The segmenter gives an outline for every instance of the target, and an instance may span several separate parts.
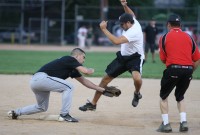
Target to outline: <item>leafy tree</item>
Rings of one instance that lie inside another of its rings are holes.
[[[200,0],[185,0],[187,8],[188,7],[193,7],[200,6]]]

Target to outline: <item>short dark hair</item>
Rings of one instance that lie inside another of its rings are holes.
[[[132,15],[127,13],[123,13],[119,18],[119,22],[122,23],[127,23],[129,21],[132,25],[134,22],[134,20]]]
[[[85,54],[85,51],[81,50],[83,49],[78,48],[74,48],[71,52],[72,57],[73,56],[79,54]]]
[[[176,27],[180,27],[181,25],[181,20],[180,16],[179,16],[175,14],[171,14],[168,18],[167,23],[170,23],[170,25]]]
[[[167,22],[173,27],[181,27],[181,23],[179,22]]]

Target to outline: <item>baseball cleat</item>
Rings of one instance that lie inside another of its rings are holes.
[[[7,112],[8,117],[12,119],[17,119],[18,117],[18,115],[13,111],[15,110],[10,110],[12,111]]]
[[[69,113],[65,115],[60,114],[59,119],[58,117],[58,121],[62,121],[73,122],[78,122],[78,120],[69,115]]]
[[[187,121],[182,121],[184,122],[180,123],[180,126],[179,131],[182,132],[187,132],[188,130],[188,128]]]
[[[161,132],[166,133],[172,132],[172,127],[171,129],[170,123],[169,123],[165,125],[164,126],[163,122],[157,130],[157,132]]]
[[[96,109],[96,105],[93,105],[89,100],[87,101],[89,102],[84,105],[80,107],[79,106],[79,110],[84,111],[90,110],[91,111],[95,111]]]
[[[139,92],[138,94],[134,93],[134,97],[132,101],[133,108],[134,107],[136,107],[138,105],[139,101],[140,98],[141,100],[142,96]]]

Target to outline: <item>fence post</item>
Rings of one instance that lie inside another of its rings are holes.
[[[50,20],[46,17],[44,20],[44,33],[43,40],[44,38],[43,42],[44,41],[43,43],[47,44],[48,42],[48,29],[49,25],[48,27],[49,21]]]
[[[101,10],[101,20],[106,20],[107,19],[108,5],[108,0],[101,0],[101,8],[100,6]]]
[[[77,45],[77,39],[76,41],[77,37],[76,38],[77,33],[76,35],[78,28],[78,18],[77,20],[78,13],[78,9],[79,9],[78,5],[75,5],[75,25],[74,29],[75,27],[74,32],[74,44]]]
[[[20,40],[20,44],[22,44],[23,38],[24,24],[24,0],[22,0],[21,3],[21,17],[20,30],[19,28],[20,32],[20,36],[19,38]]]
[[[31,44],[31,40],[30,33],[28,33],[27,40],[27,44],[30,45]]]
[[[40,35],[40,44],[43,44],[44,42],[44,0],[41,0],[41,22]]]
[[[11,44],[14,44],[15,42],[15,34],[13,33],[11,33]]]
[[[62,0],[62,4],[61,17],[61,42],[60,40],[61,45],[65,45],[65,41],[64,37],[65,31],[65,0]]]
[[[197,12],[198,16],[197,21],[197,32],[200,33],[200,6],[198,6]]]

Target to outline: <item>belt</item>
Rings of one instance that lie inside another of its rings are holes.
[[[167,67],[171,68],[175,68],[186,69],[193,69],[193,66],[189,66],[179,65],[171,65]]]

